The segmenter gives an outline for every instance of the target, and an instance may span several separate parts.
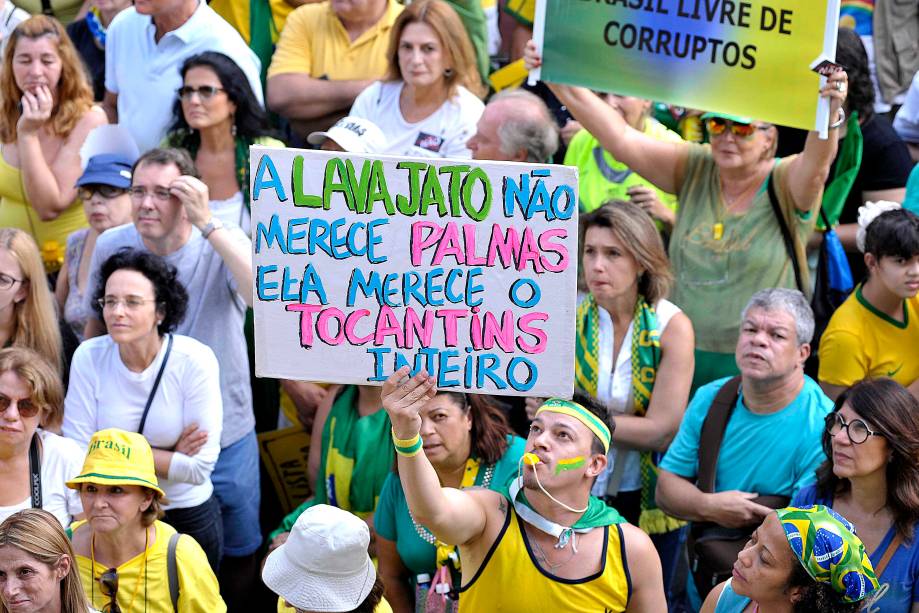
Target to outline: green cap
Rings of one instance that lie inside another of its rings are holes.
[[[706,120],[710,118],[722,118],[736,123],[749,124],[753,123],[754,119],[749,117],[734,115],[726,113],[712,112],[707,112],[701,116],[701,120]]]

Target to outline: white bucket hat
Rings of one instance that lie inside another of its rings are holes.
[[[344,612],[353,610],[367,598],[376,580],[376,572],[367,551],[370,540],[369,530],[365,522],[350,513],[328,505],[316,505],[303,512],[294,525],[286,542],[269,555],[262,570],[262,579],[268,587],[295,608],[319,612]]]
[[[330,128],[326,131],[311,132],[306,139],[311,145],[320,145],[327,139],[333,140],[347,152],[361,154],[381,153],[385,145],[385,137],[381,129],[373,122],[364,118],[352,116],[346,116],[339,120]]]

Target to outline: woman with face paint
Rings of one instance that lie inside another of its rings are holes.
[[[733,577],[711,590],[700,613],[854,613],[860,610],[878,585],[872,565],[861,541],[848,521],[828,507],[816,505],[801,508],[788,507],[769,514],[740,553],[733,569]]]
[[[490,402],[487,396],[444,391],[431,398],[421,410],[421,435],[424,441],[422,449],[436,471],[440,484],[444,487],[460,488],[477,487],[499,490],[516,471],[525,446],[523,439],[512,435],[502,412]],[[379,571],[386,585],[386,597],[396,613],[417,611],[415,598],[424,594],[415,591],[418,576],[427,575],[443,584],[449,579],[452,585],[459,585],[460,562],[456,548],[442,543],[412,517],[398,474],[392,472],[387,479],[380,495],[374,523],[377,534],[377,553],[379,557]]]

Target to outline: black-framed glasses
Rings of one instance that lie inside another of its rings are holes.
[[[831,436],[835,436],[844,428],[849,439],[853,444],[862,444],[871,436],[884,436],[880,433],[876,432],[870,430],[865,422],[860,419],[854,419],[847,423],[838,412],[832,413],[826,417],[826,430]]]
[[[125,194],[128,190],[113,186],[101,184],[88,184],[78,188],[78,195],[81,200],[88,201],[97,193],[105,199],[111,199]]]
[[[5,273],[0,273],[0,290],[7,290],[13,287],[17,283],[22,283],[25,279],[18,279],[9,275]]]
[[[184,86],[177,89],[177,93],[180,98],[184,100],[190,100],[194,94],[198,94],[202,100],[209,100],[214,97],[217,93],[226,91],[222,88],[208,85],[196,87],[190,86]]]
[[[39,406],[30,399],[22,399],[15,402],[20,416],[26,418],[35,417],[39,412]],[[6,412],[13,403],[12,399],[0,393],[0,413]]]
[[[100,576],[98,580],[102,594],[111,600],[102,609],[102,613],[123,613],[117,602],[118,582],[118,576],[117,569],[113,567],[108,569]]]

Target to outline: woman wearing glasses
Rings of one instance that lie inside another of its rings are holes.
[[[131,222],[131,200],[127,190],[131,184],[131,171],[133,160],[120,154],[100,154],[90,158],[82,175],[77,181],[78,194],[83,204],[84,212],[91,227],[76,231],[68,237],[64,263],[56,283],[56,297],[62,309],[64,319],[78,339],[82,341],[85,325],[93,313],[86,311],[84,296],[91,258],[97,237],[109,229]]]
[[[853,523],[869,554],[881,585],[867,610],[873,613],[916,613],[919,609],[919,543],[915,540],[919,512],[919,402],[903,387],[891,379],[875,379],[858,382],[838,397],[833,412],[827,418],[827,427],[823,437],[823,447],[828,459],[817,471],[817,484],[801,488],[792,502],[793,507],[820,503],[830,506]]]
[[[709,113],[702,116],[710,137],[711,145],[660,141],[632,128],[612,108],[587,89],[550,83],[550,88],[579,122],[618,160],[662,190],[677,195],[680,205],[670,240],[669,253],[676,277],[671,300],[683,309],[696,330],[696,366],[693,388],[720,377],[738,374],[733,351],[744,305],[757,290],[770,287],[809,287],[806,268],[800,271],[800,283],[785,245],[780,220],[788,227],[798,261],[804,263],[804,246],[814,226],[826,176],[837,151],[838,129],[846,119],[840,107],[846,98],[847,78],[844,70],[831,75],[821,95],[830,99],[830,138],[822,141],[816,132],[810,132],[803,154],[779,160],[774,157],[778,137],[774,126],[746,117]],[[542,60],[532,41],[527,45],[527,67],[538,67]]]
[[[192,157],[204,183],[208,186],[211,212],[223,221],[233,223],[250,234],[249,175],[249,145],[259,145],[284,147],[283,143],[271,137],[273,133],[266,114],[256,98],[243,72],[235,62],[226,55],[216,52],[205,52],[186,59],[181,69],[183,83],[174,106],[174,120],[163,146],[185,148]]]
[[[156,471],[168,499],[163,502],[167,521],[181,532],[192,535],[204,549],[213,568],[217,568],[222,553],[223,537],[220,510],[210,477],[219,455],[223,413],[217,360],[210,348],[195,340],[172,332],[185,315],[188,294],[177,280],[175,269],[153,254],[125,249],[108,258],[101,266],[96,308],[110,333],[83,342],[74,354],[63,429],[65,435],[85,445],[96,431],[106,428],[119,428],[143,434],[152,445]]]
[[[159,520],[164,493],[159,484],[156,454],[141,434],[117,429],[107,429],[95,433],[91,438],[82,468],[65,485],[78,491],[86,512],[86,521],[75,522],[70,532],[83,587],[92,607],[108,613],[224,613],[227,609],[219,593],[219,585],[199,544],[186,534],[179,534],[172,525]]]
[[[62,485],[79,467],[79,446],[72,441],[50,432],[59,428],[63,412],[63,389],[56,369],[37,353],[21,346],[0,350],[0,484],[0,521],[20,510],[30,508],[42,508],[50,512],[65,528],[82,510],[79,499]]]

